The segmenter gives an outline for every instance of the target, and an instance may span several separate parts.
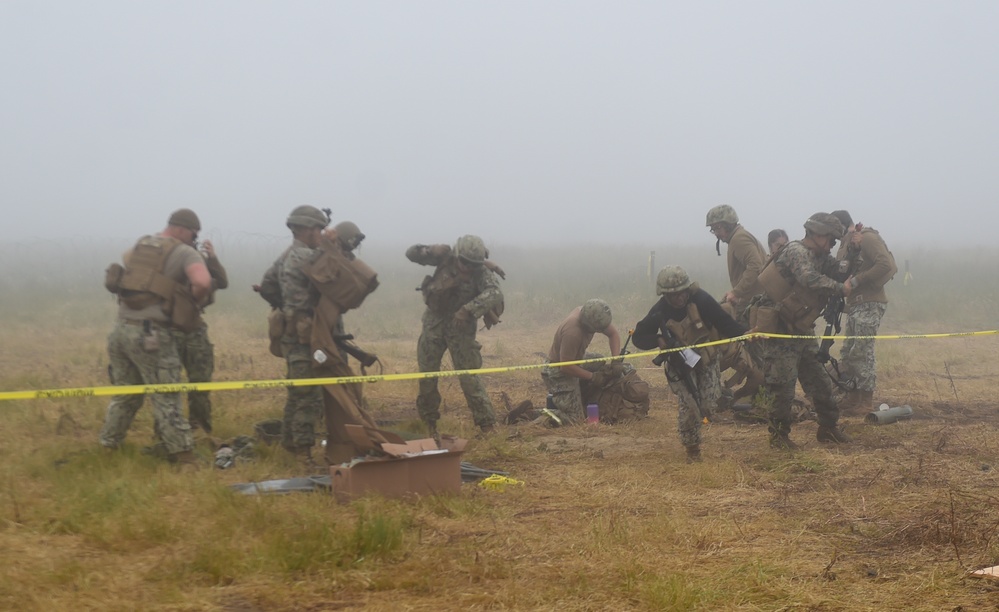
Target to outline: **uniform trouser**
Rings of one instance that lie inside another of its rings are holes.
[[[282,446],[291,451],[311,447],[315,444],[316,430],[324,409],[322,390],[320,386],[302,386],[300,387],[288,387],[282,427]],[[316,374],[312,365],[311,346],[294,341],[282,340],[282,350],[287,361],[287,379],[301,379],[314,378]]]
[[[873,392],[876,387],[876,361],[874,348],[875,340],[871,338],[848,338],[842,344],[840,361],[844,368],[844,373],[847,378],[855,381],[857,390]],[[887,305],[879,302],[864,302],[850,306],[844,331],[845,336],[876,336]]]
[[[168,327],[153,323],[147,335],[141,322],[132,323],[119,320],[108,337],[108,346],[112,383],[118,385],[179,384],[181,366],[173,336]],[[153,405],[154,430],[169,454],[192,450],[192,440],[189,423],[182,416],[180,393],[156,393],[148,395]],[[144,399],[145,395],[117,395],[112,397],[100,435],[100,443],[107,448],[117,448],[124,439]]]
[[[193,383],[206,382],[211,382],[214,369],[214,351],[207,332],[207,325],[192,332],[172,331],[181,363],[187,373],[188,380]],[[204,391],[190,391],[188,395],[188,418],[191,423],[200,426],[207,434],[212,432],[212,409],[209,393]]]
[[[819,344],[817,339],[784,339],[774,338],[762,340],[760,350],[764,366],[765,385],[773,401],[769,417],[772,431],[788,433],[791,427],[791,407],[795,394],[795,383],[800,380],[802,387],[810,396],[815,407],[819,425],[834,427],[838,422],[839,410],[832,398],[832,389],[828,374],[817,356]]]
[[[699,445],[701,441],[701,423],[703,417],[709,415],[712,407],[716,406],[721,394],[720,371],[718,357],[707,360],[702,359],[689,374],[699,396],[700,404],[683,380],[673,381],[673,372],[669,371],[668,383],[678,400],[678,413],[677,424],[680,441],[686,447]]]
[[[424,323],[417,349],[418,366],[421,372],[439,372],[444,352],[449,351],[455,370],[478,369],[482,366],[481,346],[475,339],[476,321],[472,320],[456,326],[453,321],[447,320],[435,325]],[[477,426],[485,427],[494,425],[496,420],[492,404],[479,377],[474,375],[458,376],[460,385]],[[439,409],[441,402],[437,378],[420,379],[417,406],[420,418],[426,422],[436,422],[440,417]]]
[[[557,410],[574,422],[583,422],[585,415],[579,378],[566,374],[558,367],[551,367],[546,364],[542,370],[542,378],[546,385],[547,390],[552,394],[552,401]]]

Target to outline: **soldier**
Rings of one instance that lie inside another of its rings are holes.
[[[789,237],[785,230],[778,228],[771,230],[768,234],[768,245],[770,257],[772,257],[783,246],[789,242]]]
[[[198,328],[190,333],[175,328],[171,330],[178,352],[180,360],[190,383],[211,382],[214,369],[214,350],[207,331],[207,324],[202,320]],[[209,393],[205,391],[190,391],[188,395],[188,419],[193,430],[200,427],[207,435],[212,433],[212,409]],[[201,245],[201,252],[212,280],[212,289],[205,307],[214,302],[214,291],[228,288],[227,272],[218,259],[211,241],[205,240]]]
[[[123,258],[124,265],[112,264],[106,274],[106,287],[119,296],[118,320],[109,337],[108,345],[112,383],[116,385],[146,385],[179,383],[181,365],[172,330],[177,329],[192,331],[199,327],[199,308],[207,299],[211,290],[211,276],[201,255],[193,247],[201,226],[197,215],[189,209],[179,209],[172,214],[165,229],[155,236],[143,236]],[[179,393],[158,393],[149,395],[153,404],[155,431],[166,450],[170,462],[196,466],[189,423],[182,416]],[[124,439],[136,413],[143,403],[144,395],[119,395],[112,397],[100,435],[100,445],[116,450]]]
[[[621,350],[620,335],[612,323],[612,314],[609,305],[601,299],[590,299],[581,306],[574,309],[560,325],[555,334],[546,363],[541,374],[556,408],[571,421],[580,422],[585,418],[580,385],[580,380],[589,381],[592,386],[598,387],[608,380],[609,374],[603,371],[591,372],[577,364],[552,367],[546,364],[582,360],[596,332],[607,336],[611,355],[618,355]]]
[[[678,266],[666,266],[659,273],[657,280],[657,295],[662,296],[643,320],[636,324],[633,340],[636,347],[646,350],[674,348],[693,345],[721,338],[731,338],[743,335],[747,330],[725,312],[717,301],[690,279],[684,269]],[[721,393],[718,353],[713,346],[667,354],[665,371],[670,388],[679,399],[678,430],[680,439],[686,450],[688,462],[700,461],[701,419],[710,415],[710,407],[715,406]]]
[[[359,247],[361,243],[366,237],[355,223],[348,221],[343,221],[334,226],[334,233],[344,255],[351,260],[355,258],[353,251]],[[334,336],[343,337],[346,333],[345,326],[342,315],[334,326],[333,332]],[[344,362],[347,363],[348,359],[348,353],[341,347],[339,351]]]
[[[837,253],[837,258],[840,262],[840,272],[852,275],[851,283],[853,292],[846,301],[847,322],[844,331],[845,339],[841,348],[840,362],[843,366],[849,390],[840,410],[845,414],[869,412],[873,407],[873,394],[876,387],[876,362],[873,338],[855,338],[854,336],[876,336],[888,302],[884,287],[897,271],[896,261],[877,230],[853,222],[850,213],[844,210],[832,212],[846,228],[847,234]]]
[[[727,260],[729,276],[732,287],[724,296],[721,302],[731,304],[737,316],[741,315],[751,298],[762,291],[758,281],[758,275],[762,270],[766,260],[766,254],[760,242],[740,224],[736,211],[729,205],[719,205],[709,210],[706,216],[706,224],[716,237],[716,250],[720,257],[720,243],[724,241],[727,245]]]
[[[799,335],[814,334],[814,325],[829,294],[850,296],[851,286],[838,281],[838,263],[830,253],[837,240],[843,236],[843,226],[835,216],[825,213],[815,213],[804,224],[805,236],[802,240],[789,242],[777,251],[759,276],[764,293],[757,298],[749,312],[756,332]],[[833,400],[830,381],[817,357],[818,343],[816,339],[782,339],[772,338],[761,341],[761,352],[765,366],[765,385],[772,402],[770,413],[770,443],[772,447],[787,450],[795,450],[799,448],[789,437],[791,426],[791,405],[794,397],[796,380],[801,379],[802,385],[810,394],[816,410],[819,424],[817,438],[820,442],[847,443],[853,440],[838,427],[839,410]]]
[[[496,323],[503,306],[503,296],[492,268],[487,263],[488,251],[479,236],[466,235],[459,238],[453,248],[444,244],[411,246],[406,252],[407,258],[414,263],[436,266],[434,274],[425,278],[420,288],[427,307],[422,318],[422,330],[417,349],[418,365],[421,372],[438,372],[445,349],[449,352],[455,369],[478,369],[482,366],[481,346],[476,340],[476,320],[483,316],[487,328]],[[496,413],[480,379],[473,375],[461,375],[459,382],[476,424],[485,434],[494,431]],[[424,378],[419,380],[418,410],[431,435],[436,436],[441,399],[437,378]]]
[[[327,213],[313,206],[304,205],[295,208],[285,222],[293,237],[292,244],[265,273],[259,288],[260,295],[272,305],[279,308],[283,319],[284,332],[280,341],[281,352],[287,363],[287,379],[316,378],[310,346],[313,318],[320,294],[311,284],[304,269],[319,255],[317,249],[329,220]],[[311,452],[315,443],[316,429],[324,410],[322,391],[319,386],[288,387],[282,427],[282,446],[297,457],[306,468],[316,468]]]

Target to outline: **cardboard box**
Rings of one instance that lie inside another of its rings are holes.
[[[432,438],[416,440],[400,444],[383,443],[380,448],[389,456],[372,458],[355,463],[349,467],[331,466],[330,471],[333,494],[342,502],[370,493],[396,498],[411,495],[428,495],[459,492],[461,484],[461,457],[468,440],[443,436],[440,449]]]

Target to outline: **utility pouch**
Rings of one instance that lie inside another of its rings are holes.
[[[821,314],[821,307],[797,292],[793,291],[780,301],[778,313],[789,327],[801,331],[810,331],[815,321]]]
[[[284,315],[281,309],[273,308],[267,318],[268,326],[269,348],[269,352],[276,357],[284,357],[283,353],[281,349],[281,340],[285,333],[286,323]]]
[[[124,267],[118,263],[112,263],[106,268],[105,272],[104,287],[110,292],[114,294],[118,294],[120,290],[120,285],[124,272]]]
[[[192,332],[197,330],[200,326],[201,321],[200,316],[200,309],[191,293],[184,287],[177,284],[173,297],[172,304],[169,312],[171,319],[171,325],[178,330],[185,332]]]
[[[294,331],[298,343],[308,345],[311,343],[313,323],[312,317],[300,316],[296,316],[294,320]]]
[[[778,333],[778,313],[776,308],[769,306],[759,306],[755,305],[750,308],[750,327],[761,333]]]

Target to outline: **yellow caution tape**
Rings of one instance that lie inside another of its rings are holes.
[[[508,485],[513,486],[524,486],[524,481],[517,480],[512,478],[496,474],[493,474],[479,482],[479,486],[490,490],[503,492]]]
[[[371,384],[384,381],[394,381],[514,372],[569,365],[578,365],[648,357],[690,349],[722,345],[756,339],[778,338],[783,339],[875,339],[884,340],[907,339],[927,339],[982,336],[999,334],[999,330],[926,334],[908,334],[861,336],[827,336],[754,333],[732,338],[661,350],[653,350],[618,356],[613,356],[543,364],[532,364],[474,369],[339,377],[216,382],[105,386],[0,392],[0,400],[54,399],[161,393],[183,393],[193,391],[211,391],[265,389],[363,383]]]

